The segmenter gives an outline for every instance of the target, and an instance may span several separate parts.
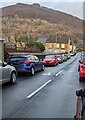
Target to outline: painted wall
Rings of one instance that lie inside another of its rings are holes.
[[[4,49],[3,46],[4,48],[3,43],[0,39],[0,60],[3,61],[4,61]]]

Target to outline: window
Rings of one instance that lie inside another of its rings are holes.
[[[27,58],[23,57],[12,57],[11,56],[10,61],[23,61]]]
[[[61,44],[61,48],[65,48],[65,44]]]
[[[57,48],[59,48],[59,44],[57,42]]]
[[[40,59],[36,56],[34,56],[35,61],[36,60],[38,60]]]
[[[30,56],[30,60],[35,60],[34,56]]]
[[[52,44],[52,48],[54,48],[54,44]]]

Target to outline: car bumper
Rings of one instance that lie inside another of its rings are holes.
[[[17,69],[17,72],[20,73],[30,73],[31,72],[31,68],[23,68],[21,69]]]
[[[50,65],[55,65],[55,63],[53,62],[49,63],[51,62],[47,63],[44,63],[45,66]]]
[[[59,64],[60,63],[64,62],[62,60],[58,60]]]

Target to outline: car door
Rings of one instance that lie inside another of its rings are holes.
[[[41,62],[42,63],[37,56],[34,56],[37,69],[39,70],[43,69],[42,68]]]
[[[2,64],[2,82],[4,83],[8,81],[10,81],[10,76],[11,78],[10,73],[10,66],[9,65],[3,66]]]
[[[31,65],[34,65],[35,69],[36,72],[38,69],[38,65],[37,61],[36,61],[34,56],[32,54],[29,59],[31,63]]]

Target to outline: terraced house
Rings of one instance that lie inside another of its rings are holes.
[[[39,38],[38,41],[39,42],[43,43],[45,47],[45,52],[48,53],[60,53],[64,52],[62,53],[67,52],[73,51],[77,48],[76,47],[72,42],[70,39],[60,38],[55,39],[57,38]]]

